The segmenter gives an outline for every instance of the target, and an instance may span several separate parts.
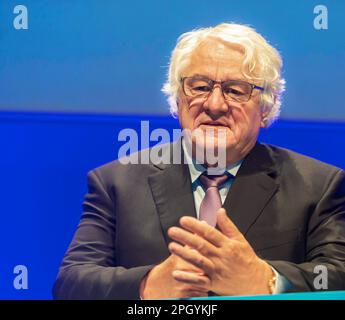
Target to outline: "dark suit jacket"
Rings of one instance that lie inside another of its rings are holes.
[[[167,244],[171,241],[167,235],[167,229],[178,224],[179,218],[185,215],[196,216],[188,165],[158,164],[123,165],[118,160],[91,171],[88,175],[89,191],[85,198],[81,220],[72,242],[65,256],[53,290],[55,299],[138,299],[140,280],[152,267],[167,258],[169,254]],[[345,289],[345,173],[340,169],[278,147],[257,143],[244,161],[230,189],[224,205],[230,217],[252,246],[258,255],[269,262],[277,271],[288,279],[292,285],[291,291],[314,291],[313,281],[318,274],[313,272],[316,265],[325,265],[328,270],[328,290]],[[166,145],[164,152],[177,148],[177,143]]]

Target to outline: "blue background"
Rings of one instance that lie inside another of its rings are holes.
[[[345,109],[340,104],[345,76],[345,52],[344,29],[345,1],[333,0],[311,1],[291,0],[287,1],[271,0],[260,1],[256,0],[237,1],[175,0],[171,1],[153,0],[112,1],[102,0],[36,0],[26,1],[0,1],[0,110],[14,111],[75,112],[106,113],[123,112],[135,114],[165,114],[168,108],[160,89],[166,76],[168,59],[179,35],[194,28],[213,25],[226,21],[233,21],[252,25],[270,41],[284,56],[284,73],[287,83],[283,116],[290,119],[345,120]],[[29,12],[29,30],[15,30],[13,26],[13,6],[19,4],[26,4]],[[313,8],[320,3],[327,5],[329,16],[328,30],[316,30],[313,26],[314,17]]]
[[[165,78],[169,56],[179,35],[194,28],[212,25],[225,21],[233,21],[252,25],[280,50],[284,58],[284,76],[287,81],[287,91],[284,97],[282,119],[271,128],[262,131],[260,140],[289,148],[341,167],[345,169],[345,107],[343,101],[345,78],[345,42],[343,37],[345,26],[345,1],[212,1],[138,1],[74,0],[36,1],[0,1],[0,166],[1,172],[0,195],[0,299],[50,299],[52,286],[63,255],[72,237],[80,216],[83,196],[86,191],[86,172],[93,168],[116,158],[118,149],[117,134],[123,128],[140,128],[140,120],[149,120],[151,128],[178,128],[178,123],[168,115],[168,106],[160,90]],[[318,31],[313,28],[313,7],[319,3],[327,5],[329,13],[329,29]],[[13,7],[18,4],[26,5],[29,12],[29,30],[15,30],[13,26]],[[15,290],[13,286],[13,268],[20,264],[27,265],[29,273],[29,290]]]

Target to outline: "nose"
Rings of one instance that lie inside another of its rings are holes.
[[[203,106],[205,110],[205,112],[209,114],[212,117],[218,117],[222,115],[227,114],[229,110],[229,106],[224,98],[221,87],[219,86],[215,86],[205,102],[204,102]]]

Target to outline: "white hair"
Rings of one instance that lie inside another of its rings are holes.
[[[201,43],[210,39],[215,39],[225,44],[238,46],[243,49],[244,57],[241,70],[244,77],[250,81],[254,81],[264,87],[264,91],[261,94],[261,104],[262,112],[267,115],[263,118],[267,127],[276,120],[280,113],[282,94],[285,88],[285,81],[281,76],[282,60],[278,51],[273,47],[259,34],[252,28],[247,26],[233,23],[223,23],[213,27],[196,29],[192,31],[182,34],[178,39],[176,46],[172,52],[168,71],[167,80],[162,90],[167,96],[171,114],[176,117],[178,112],[178,107],[176,101],[179,88],[180,88],[182,72],[189,66],[192,54],[198,48]]]

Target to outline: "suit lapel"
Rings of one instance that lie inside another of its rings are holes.
[[[223,205],[227,212],[230,218],[244,235],[245,235],[258,218],[270,200],[277,190],[279,186],[277,179],[277,174],[276,165],[273,158],[269,153],[267,148],[262,145],[257,143],[245,159],[238,173],[235,178]]]
[[[167,232],[170,227],[179,225],[179,219],[183,216],[191,216],[196,217],[195,207],[191,181],[189,170],[187,164],[169,164],[156,166],[158,170],[156,173],[148,177],[149,182],[159,218],[164,236],[167,244],[172,240],[167,236]],[[171,152],[174,152],[176,148],[180,148],[182,146],[176,142],[172,144]]]
[[[270,200],[279,188],[277,165],[267,148],[258,142],[244,160],[239,171],[236,176],[223,205],[232,221],[234,222],[241,232],[245,235],[258,218]],[[149,182],[164,236],[167,244],[172,240],[167,236],[167,232],[170,227],[179,225],[179,219],[183,216],[190,216],[197,217],[195,207],[189,170],[187,164],[167,164],[156,165],[158,171],[147,178]],[[176,142],[170,145],[171,157],[181,145]],[[177,152],[181,152],[180,148]]]

